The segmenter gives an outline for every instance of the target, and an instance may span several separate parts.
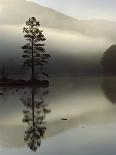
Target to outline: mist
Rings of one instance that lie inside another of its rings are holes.
[[[0,25],[19,25],[24,24],[27,19],[32,16],[35,16],[40,22],[43,27],[58,29],[62,30],[76,33],[80,33],[84,35],[87,35],[93,37],[100,37],[107,38],[111,40],[116,41],[116,39],[115,35],[116,31],[115,26],[116,28],[116,22],[112,21],[104,20],[105,19],[97,20],[79,20],[75,18],[71,17],[59,12],[54,10],[40,5],[36,3],[24,0],[0,0]]]
[[[17,74],[18,77],[23,76],[20,69],[18,71],[17,68],[22,65],[23,61],[21,57],[23,52],[21,48],[26,42],[24,39],[22,31],[26,21],[30,16],[34,16],[40,21],[41,27],[47,40],[45,43],[46,45],[46,49],[51,56],[52,56],[49,63],[46,68],[50,75],[56,76],[60,75],[67,76],[74,76],[86,74],[92,75],[96,75],[101,74],[102,68],[100,62],[102,56],[104,52],[110,45],[115,44],[116,40],[115,34],[116,32],[116,23],[114,22],[103,20],[94,20],[86,21],[78,20],[46,7],[44,7],[38,4],[24,0],[10,0],[10,4],[8,0],[4,1],[2,0],[0,2],[0,13],[1,11],[0,18],[1,21],[0,26],[0,32],[2,37],[0,39],[0,48],[1,66],[3,65],[8,66],[7,69],[10,75]],[[10,68],[13,68],[12,74]],[[22,11],[19,9],[22,8]]]
[[[112,41],[105,38],[100,38],[92,37],[80,34],[81,33],[73,33],[57,29],[53,29],[42,27],[41,28],[46,38],[45,44],[46,51],[52,56],[50,60],[48,65],[46,67],[48,71],[51,75],[67,75],[71,76],[81,74],[96,74],[101,72],[101,69],[100,60],[105,50],[113,43]],[[9,25],[5,26],[0,26],[0,31],[2,38],[0,38],[0,59],[1,65],[3,65],[8,66],[10,73],[13,66],[14,70],[15,75],[16,74],[15,72],[19,66],[21,66],[23,62],[24,61],[22,57],[23,51],[21,48],[26,42],[23,36],[23,34],[22,30],[24,25],[14,26]]]

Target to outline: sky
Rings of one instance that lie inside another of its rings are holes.
[[[116,0],[31,0],[29,1],[33,1],[45,6],[47,6],[54,9],[79,19],[102,19],[115,20],[116,22]]]

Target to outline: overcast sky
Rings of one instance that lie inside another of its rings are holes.
[[[38,3],[49,7],[55,9],[71,16],[73,16],[80,19],[96,19],[94,18],[102,19],[115,20],[116,22],[116,0],[32,0],[30,1],[34,1]]]

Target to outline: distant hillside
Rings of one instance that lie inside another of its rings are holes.
[[[114,22],[103,20],[90,20],[88,21],[78,20],[74,18],[68,16],[49,8],[41,6],[35,3],[23,0],[1,0],[0,3],[2,7],[1,6],[0,15],[0,23],[3,24],[24,24],[25,20],[27,20],[28,17],[33,16],[37,17],[40,21],[41,25],[45,27],[55,28],[59,29],[63,29],[67,31],[72,31],[80,33],[91,36],[100,37],[105,37],[115,41],[116,37],[116,23]]]
[[[100,63],[103,54],[110,45],[115,44],[116,40],[116,23],[114,22],[102,20],[96,20],[84,21],[73,18],[65,15],[52,9],[38,5],[38,4],[30,2],[23,0],[0,0],[0,33],[2,37],[0,37],[0,66],[4,64],[8,67],[9,75],[10,76],[18,77],[22,77],[25,73],[20,70],[18,72],[17,68],[23,63],[21,46],[24,45],[25,41],[22,33],[23,25],[29,17],[34,16],[39,20],[42,26],[41,30],[42,29],[46,38],[45,46],[47,51],[51,54],[52,58],[51,57],[50,62],[46,68],[49,73],[54,76],[65,75],[65,76],[88,75],[97,75],[102,73],[102,67]]]

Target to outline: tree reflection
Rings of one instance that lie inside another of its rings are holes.
[[[103,80],[102,84],[102,88],[106,98],[113,104],[116,104],[116,78],[114,77],[104,77]]]
[[[27,97],[22,99],[23,103],[25,107],[25,110],[23,111],[24,115],[23,122],[28,124],[28,126],[25,132],[25,134],[24,139],[27,144],[27,145],[32,151],[36,151],[39,146],[40,148],[41,142],[41,140],[44,136],[46,129],[46,121],[45,123],[46,114],[50,113],[50,110],[48,109],[48,105],[44,103],[44,101],[43,96],[47,93],[45,92],[41,93],[39,89],[39,93],[37,93],[37,88],[34,88],[34,86],[31,90],[31,97]],[[39,98],[35,98],[36,94],[38,97]]]

